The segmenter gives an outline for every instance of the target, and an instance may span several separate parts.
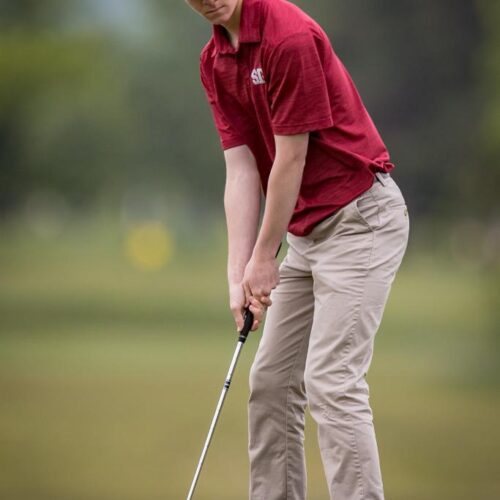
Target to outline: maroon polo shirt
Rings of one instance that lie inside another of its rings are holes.
[[[223,150],[246,144],[255,157],[260,175],[263,190],[266,195],[269,175],[275,158],[275,135],[292,135],[310,132],[310,138],[299,196],[287,230],[297,236],[308,235],[315,225],[348,203],[372,186],[375,171],[389,172],[394,168],[386,148],[363,103],[350,76],[333,49],[327,36],[319,25],[296,6],[284,0],[243,0],[238,50],[233,48],[222,26],[214,26],[213,35],[201,53],[200,64],[201,77],[220,137]]]

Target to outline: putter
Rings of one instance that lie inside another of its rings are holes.
[[[253,313],[247,307],[245,310],[244,324],[242,329],[239,333],[238,341],[224,384],[209,430],[195,473],[187,498],[187,500],[191,500],[193,496],[213,435],[218,420],[228,391],[231,383],[234,371],[236,366],[243,346],[253,325],[254,319]],[[278,257],[282,244],[281,242],[276,253],[276,258]]]
[[[214,433],[215,428],[221,412],[227,393],[229,389],[234,371],[242,348],[246,340],[254,321],[253,314],[247,307],[244,321],[244,325],[242,329],[239,333],[238,341],[220,397],[209,430],[202,452],[187,498],[187,500],[192,500],[194,493],[206,456],[209,447]]]

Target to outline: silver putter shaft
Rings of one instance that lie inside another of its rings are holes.
[[[187,500],[191,500],[193,496],[206,456],[209,447],[213,436],[216,425],[218,420],[228,391],[231,383],[232,377],[240,355],[241,350],[246,340],[252,326],[254,318],[252,313],[247,308],[246,312],[244,325],[239,335],[238,342],[224,384],[209,430],[201,455],[187,498]]]

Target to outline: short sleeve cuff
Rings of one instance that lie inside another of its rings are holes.
[[[279,124],[273,124],[273,131],[275,135],[294,135],[304,133],[311,132],[332,127],[334,124],[333,120],[331,116],[328,116],[321,119],[311,122],[307,122],[299,124],[290,125],[286,124],[281,125]]]
[[[245,142],[241,139],[237,137],[229,137],[231,138],[227,138],[221,139],[221,145],[223,150],[227,150],[235,147],[245,145]]]

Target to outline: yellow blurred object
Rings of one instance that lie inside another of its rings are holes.
[[[170,233],[162,223],[155,221],[140,224],[131,228],[128,232],[126,240],[126,252],[127,256],[133,265],[143,270],[158,270],[168,263],[173,254],[173,240]]]

